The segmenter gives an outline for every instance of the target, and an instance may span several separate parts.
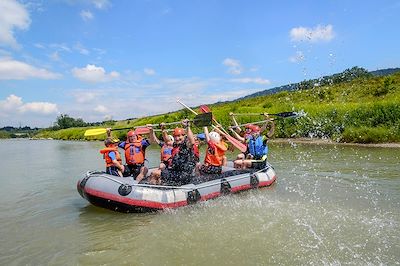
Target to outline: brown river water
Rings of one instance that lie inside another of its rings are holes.
[[[104,166],[99,151],[103,143],[45,140],[0,140],[0,150],[2,154],[0,178],[0,265],[277,265],[400,265],[400,148],[390,148],[280,143],[271,143],[269,159],[278,176],[277,183],[271,188],[253,190],[223,197],[174,210],[143,214],[127,214],[110,211],[93,206],[81,197],[76,190],[76,181],[88,170],[102,170]],[[159,148],[152,145],[146,154],[152,167],[159,161]]]

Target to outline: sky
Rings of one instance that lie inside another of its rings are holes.
[[[293,1],[245,0],[15,0],[0,0],[0,127],[11,126],[51,127],[61,113],[90,122],[98,122],[111,119],[118,120],[160,114],[181,109],[178,99],[190,106],[195,106],[235,99],[259,91],[336,73],[355,66],[371,70],[400,67],[400,0],[386,0],[377,1],[317,0]]]

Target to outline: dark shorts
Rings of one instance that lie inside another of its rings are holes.
[[[145,164],[136,164],[134,165],[125,165],[125,169],[124,176],[133,176],[135,179],[140,173],[141,167],[145,166],[143,165]]]
[[[259,170],[263,169],[267,166],[266,165],[267,160],[262,160],[264,161],[256,161],[252,162],[251,168],[253,168]]]
[[[201,174],[221,174],[222,172],[222,166],[207,165],[203,164],[200,168],[199,170]]]
[[[110,167],[106,167],[106,173],[111,175],[118,176],[119,176],[119,172],[118,171],[119,169],[115,166],[108,166]]]

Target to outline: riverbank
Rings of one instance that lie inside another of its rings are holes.
[[[346,143],[336,142],[329,139],[306,138],[278,138],[276,139],[271,139],[270,142],[273,143],[287,143],[292,144],[290,143],[299,144],[306,144],[327,145],[339,145],[356,146],[375,147],[396,148],[400,148],[400,143],[370,143],[366,144],[360,143]]]

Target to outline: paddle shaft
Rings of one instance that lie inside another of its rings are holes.
[[[250,123],[240,124],[236,126],[232,126],[229,128],[237,128],[243,126],[255,124],[260,124],[265,123],[273,120],[269,119],[266,119],[268,120],[263,120]]]
[[[233,137],[228,134],[224,132],[220,132],[236,147],[240,150],[240,151],[245,152],[247,149],[246,145],[245,145]],[[190,111],[194,114],[197,115],[197,112],[196,112],[191,108],[179,100],[176,101],[179,103]],[[213,121],[218,125],[220,125],[215,119],[213,116]],[[218,129],[218,127],[214,125],[211,126],[215,129]]]
[[[299,116],[299,114],[295,112],[283,112],[279,113],[272,114],[268,113],[233,113],[230,115],[235,116],[276,116],[284,118],[294,117]]]

